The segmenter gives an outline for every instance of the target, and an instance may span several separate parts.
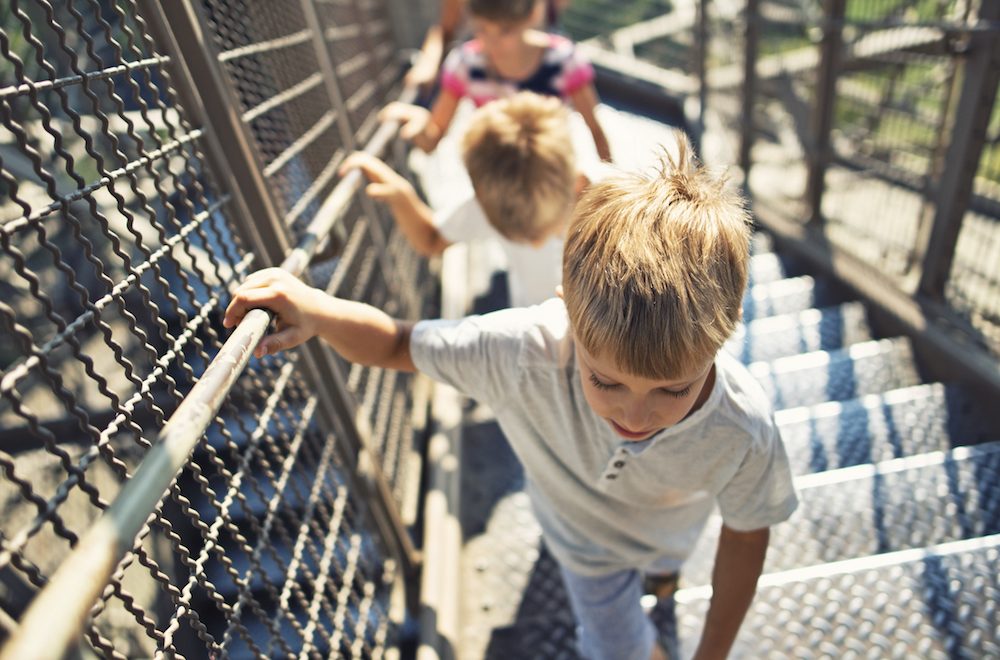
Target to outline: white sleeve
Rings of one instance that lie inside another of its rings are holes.
[[[749,531],[770,526],[787,519],[799,504],[794,488],[787,456],[777,426],[772,424],[753,441],[739,468],[728,483],[718,495],[719,508],[726,525],[738,531]]]
[[[518,360],[525,335],[533,325],[529,316],[521,310],[508,309],[481,316],[472,316],[456,320],[439,320],[421,321],[413,329],[410,340],[411,357],[417,369],[435,380],[451,385],[464,394],[498,409],[516,388],[515,384],[518,377]]]
[[[499,236],[498,232],[490,225],[481,207],[474,196],[441,214],[435,214],[434,221],[439,232],[449,243],[456,243]]]

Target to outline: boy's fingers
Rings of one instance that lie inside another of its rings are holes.
[[[389,184],[381,183],[371,183],[366,188],[366,194],[373,199],[380,200],[390,197],[395,193],[395,188]]]
[[[281,297],[280,293],[266,285],[255,286],[245,282],[235,294],[226,310],[223,321],[224,327],[232,327],[238,324],[250,309],[267,308],[276,313],[279,313],[274,307]]]
[[[276,354],[279,352],[293,348],[301,343],[301,332],[296,328],[289,328],[284,330],[268,335],[261,340],[255,350],[255,356],[259,358],[268,355]]]

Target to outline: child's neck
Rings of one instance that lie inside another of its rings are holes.
[[[510,80],[522,80],[531,76],[538,69],[546,45],[545,34],[537,30],[525,30],[522,39],[522,46],[514,56],[506,59],[502,62],[498,62],[491,59],[490,65],[500,77]]]

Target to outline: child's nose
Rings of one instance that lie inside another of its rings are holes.
[[[647,425],[650,418],[650,408],[645,401],[638,401],[630,402],[624,407],[622,423],[631,431],[642,431],[647,430]]]

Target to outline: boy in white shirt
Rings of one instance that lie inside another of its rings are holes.
[[[681,138],[677,156],[655,177],[623,176],[590,186],[577,204],[567,233],[563,272],[563,295],[528,310],[510,309],[454,321],[400,322],[365,304],[334,298],[275,269],[254,273],[237,291],[224,319],[232,327],[252,307],[268,307],[277,314],[277,333],[263,339],[255,351],[258,356],[291,348],[318,334],[349,361],[425,373],[490,406],[525,470],[526,488],[549,550],[559,562],[579,627],[578,642],[582,656],[596,660],[663,660],[667,655],[640,603],[644,573],[675,571],[691,552],[712,508],[717,505],[723,520],[712,579],[713,594],[695,658],[724,658],[730,649],[755,592],[769,540],[769,527],[788,518],[797,505],[787,459],[766,395],[744,367],[720,349],[738,324],[749,267],[749,219],[741,199],[693,162],[687,140]]]
[[[445,213],[437,215],[422,201],[410,183],[382,161],[361,151],[350,155],[340,167],[341,175],[357,166],[371,182],[365,192],[388,205],[401,231],[420,255],[436,256],[451,244],[479,239],[495,240],[506,256],[511,306],[520,307],[537,304],[553,296],[561,278],[562,234],[578,193],[589,181],[576,167],[566,108],[556,99],[524,91],[509,98],[492,102],[475,111],[462,141],[463,157],[475,195]]]

